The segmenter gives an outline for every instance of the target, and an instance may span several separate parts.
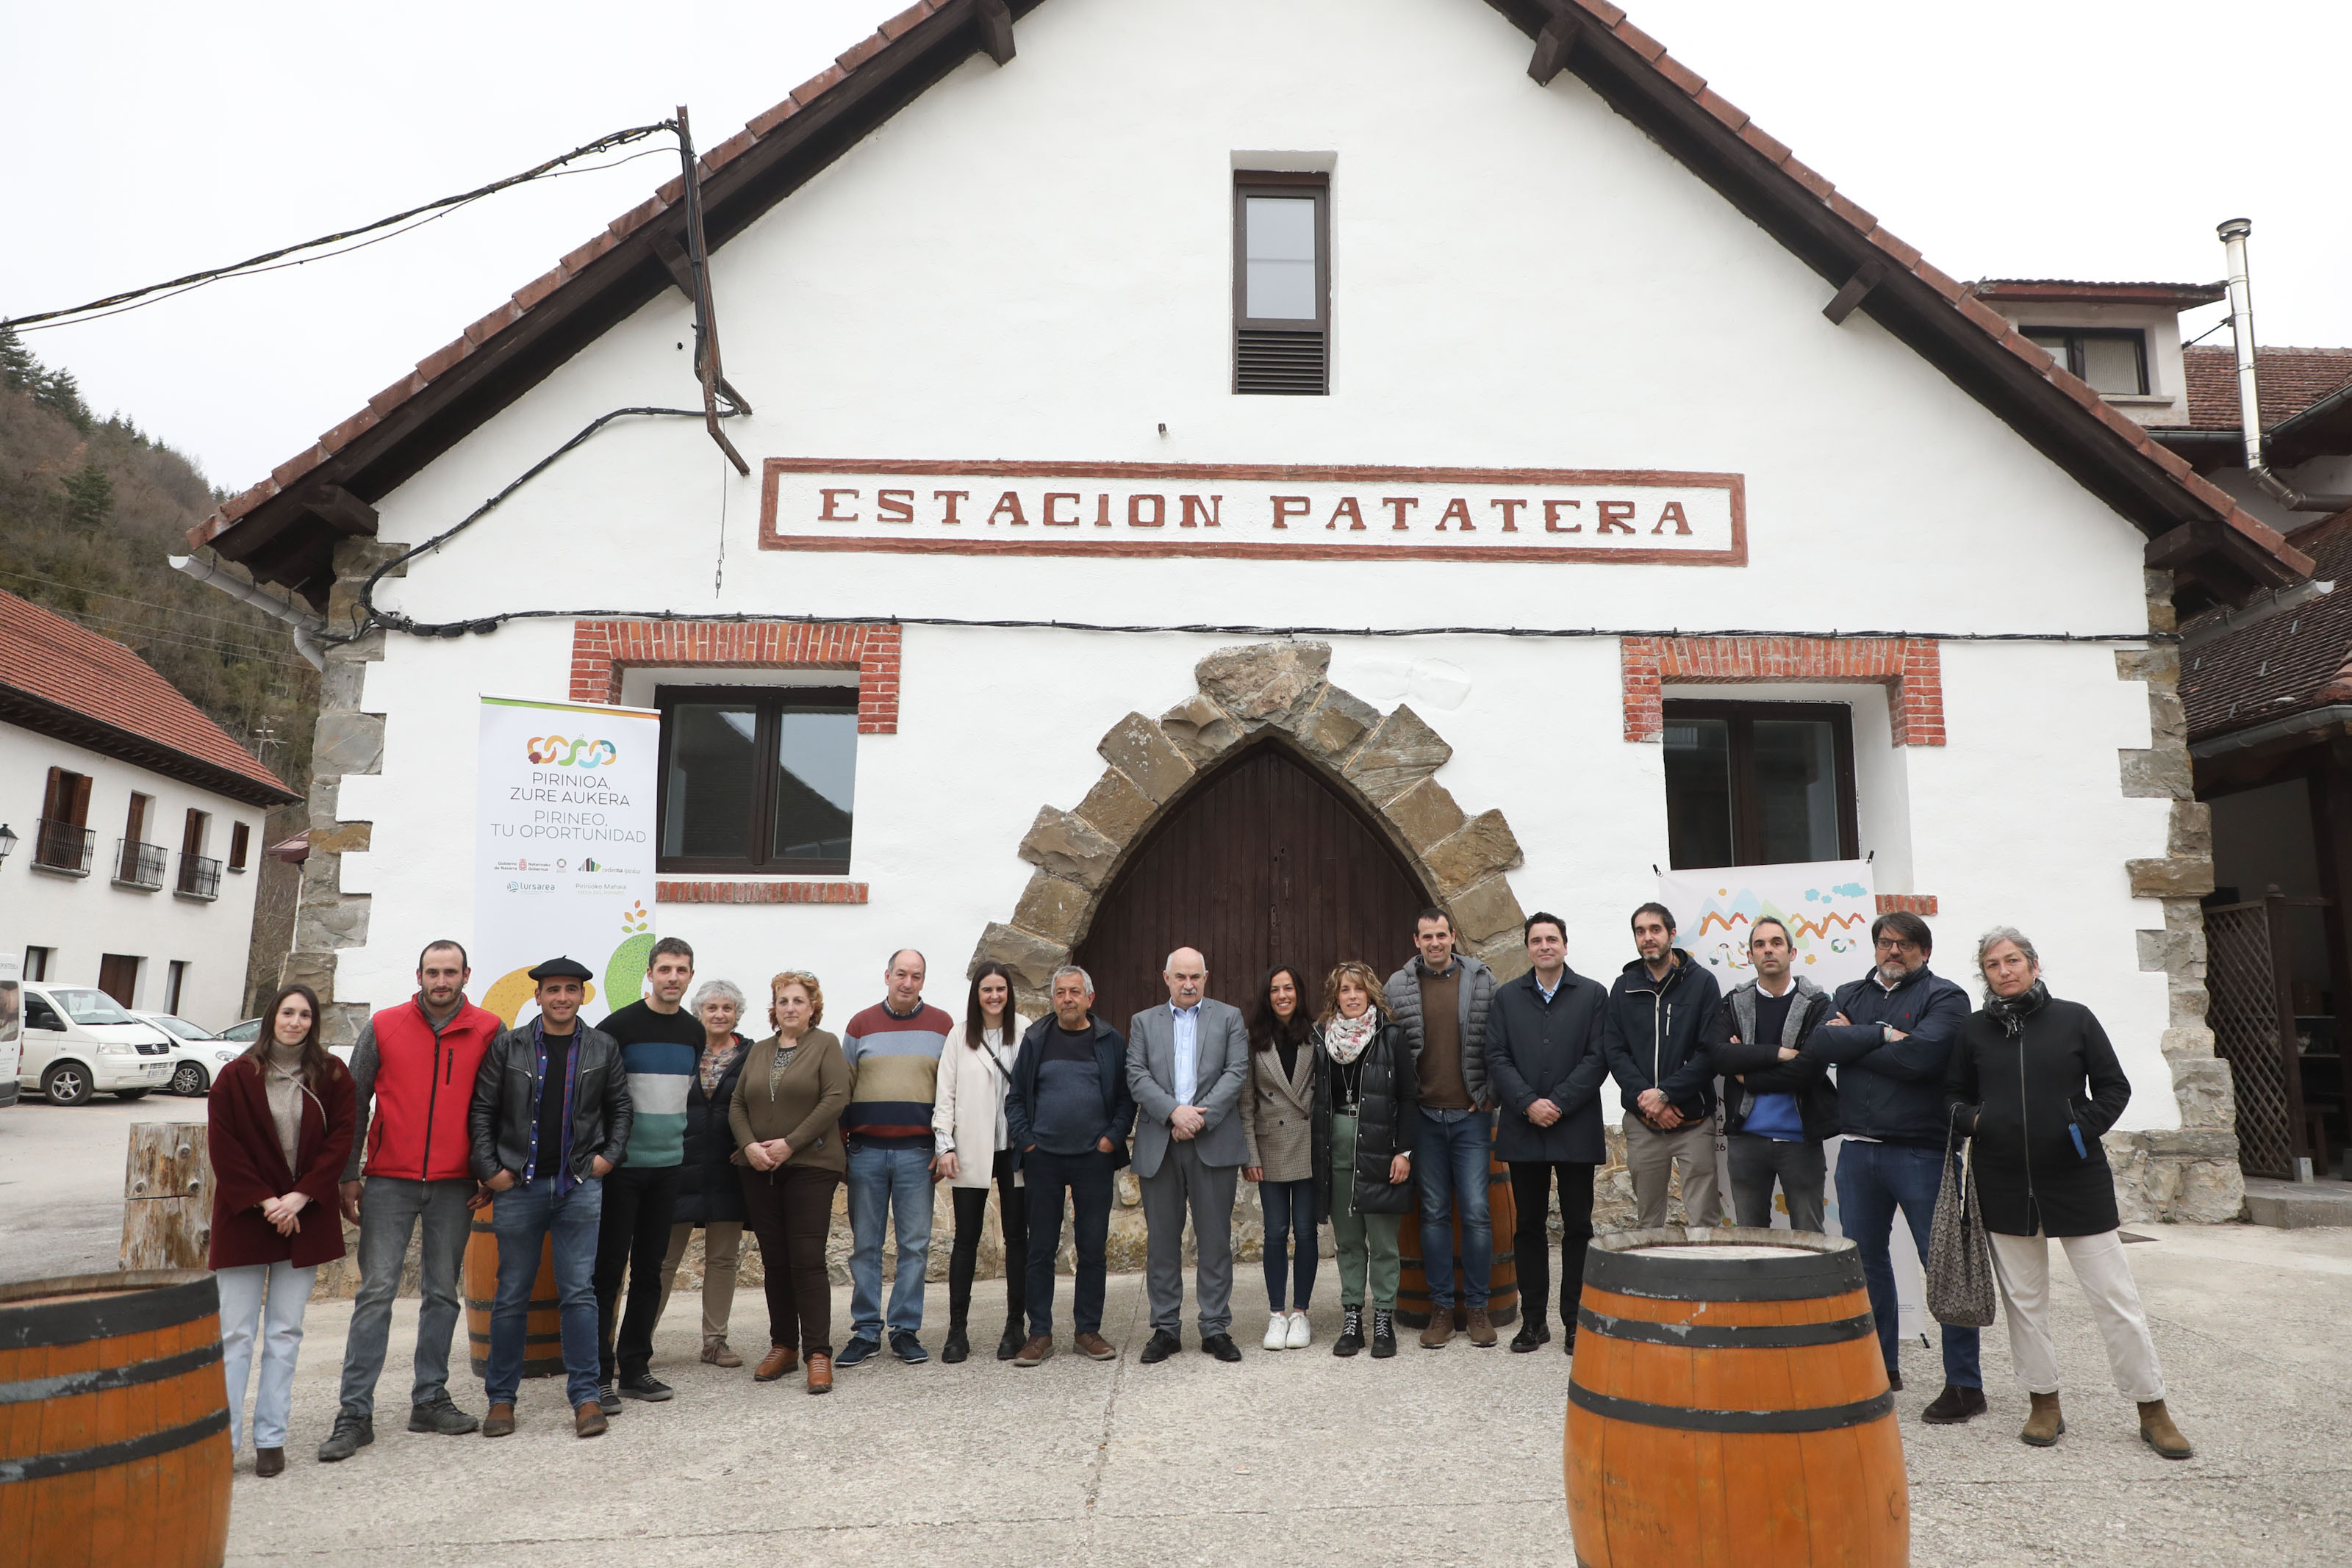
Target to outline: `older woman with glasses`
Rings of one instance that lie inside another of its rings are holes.
[[[749,1220],[761,1249],[769,1312],[771,1347],[753,1373],[758,1382],[780,1379],[803,1362],[809,1394],[826,1394],[833,1387],[832,1297],[825,1256],[834,1197],[847,1168],[838,1122],[850,1092],[849,1071],[838,1038],[815,1027],[823,1013],[822,986],[812,973],[789,969],[772,977],[771,1017],[777,1033],[750,1048],[739,1071],[730,1110],[730,1129],[745,1164],[739,1175]]]
[[[701,1297],[702,1362],[730,1369],[743,1364],[725,1342],[741,1254],[746,1216],[739,1171],[745,1164],[729,1127],[730,1107],[749,1041],[736,1028],[746,1008],[742,992],[730,982],[721,979],[705,982],[694,993],[689,1005],[706,1032],[696,1072],[689,1083],[682,1163],[673,1215],[674,1224],[663,1264],[661,1309],[665,1312],[688,1242],[698,1227],[705,1232],[704,1271]]]
[[[1957,1130],[1971,1137],[1970,1166],[2005,1312],[2016,1377],[2031,1396],[2032,1412],[2020,1437],[2029,1446],[2052,1447],[2063,1432],[2055,1350],[2049,1330],[2048,1241],[2058,1239],[2100,1330],[2116,1389],[2137,1405],[2141,1438],[2165,1458],[2188,1459],[2193,1451],[2168,1415],[2156,1351],[2122,1245],[2114,1182],[2101,1139],[2130,1101],[2131,1086],[2100,1023],[2086,1006],[2051,996],[2032,943],[2013,927],[1996,926],[1980,937],[1976,959],[1986,988],[1986,1004],[1969,1019],[1943,1085]]]

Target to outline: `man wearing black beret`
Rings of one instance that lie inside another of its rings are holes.
[[[543,1239],[551,1236],[568,1398],[582,1438],[603,1434],[608,1423],[599,1403],[599,1324],[593,1277],[599,1234],[604,1177],[625,1155],[634,1115],[618,1044],[577,1018],[592,972],[567,956],[531,968],[539,1016],[498,1036],[482,1061],[468,1113],[472,1170],[484,1187],[476,1203],[496,1200],[492,1217],[500,1256],[485,1385],[490,1408],[481,1430],[488,1437],[515,1431],[514,1407],[523,1366],[529,1309]]]

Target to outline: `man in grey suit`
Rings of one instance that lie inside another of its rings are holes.
[[[1195,1285],[1202,1350],[1226,1363],[1242,1360],[1230,1333],[1233,1267],[1231,1221],[1239,1172],[1248,1155],[1238,1105],[1249,1066],[1246,1027],[1238,1009],[1204,997],[1207,970],[1203,955],[1187,946],[1170,954],[1163,975],[1171,1001],[1134,1015],[1125,1066],[1130,1092],[1139,1111],[1133,1151],[1148,1230],[1147,1286],[1154,1332],[1139,1357],[1144,1364],[1160,1363],[1179,1348],[1182,1298],[1181,1242],[1189,1206],[1196,1243]]]

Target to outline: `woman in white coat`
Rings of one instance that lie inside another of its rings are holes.
[[[933,1119],[937,1175],[951,1184],[955,1234],[950,1263],[950,1329],[940,1359],[952,1364],[969,1358],[968,1316],[989,1187],[996,1186],[1007,1297],[1007,1322],[996,1353],[1001,1362],[1016,1356],[1026,1337],[1024,1277],[1027,1249],[1026,1202],[1003,1112],[1004,1096],[1022,1039],[1033,1021],[1013,1010],[1011,977],[1003,965],[983,963],[972,981],[961,1038],[951,1036],[940,1058]]]

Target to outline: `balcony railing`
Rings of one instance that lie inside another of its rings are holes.
[[[43,818],[37,819],[33,863],[43,868],[76,875],[87,875],[90,870],[95,839],[94,831],[74,822]]]
[[[125,838],[119,841],[113,880],[121,885],[152,891],[162,888],[168,864],[168,852],[162,846]]]
[[[208,900],[217,898],[222,864],[218,860],[183,852],[175,891],[182,896]]]

